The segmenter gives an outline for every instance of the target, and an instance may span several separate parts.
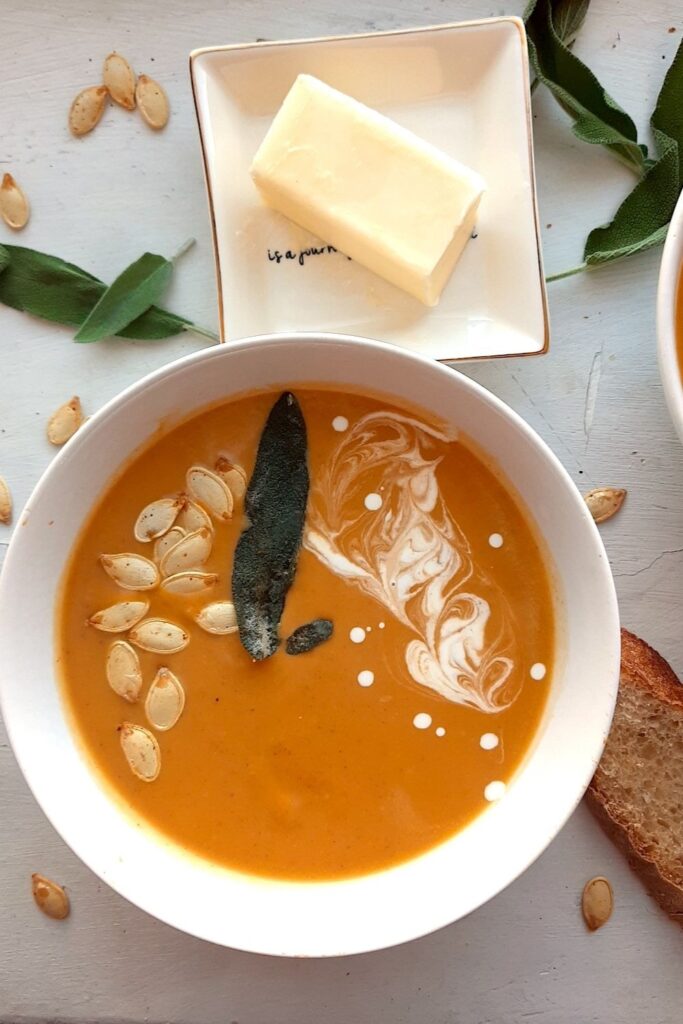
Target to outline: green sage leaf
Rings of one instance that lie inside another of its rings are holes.
[[[10,256],[8,250],[2,245],[0,245],[0,274],[10,262]]]
[[[673,61],[665,76],[651,120],[653,130],[664,133],[677,143],[679,164],[679,192],[683,187],[683,41],[678,48]]]
[[[644,176],[622,202],[611,222],[590,232],[586,242],[584,257],[586,264],[593,265],[608,262],[640,252],[663,243],[667,233],[670,220],[683,185],[683,41],[664,79],[651,120],[659,158],[649,167]]]
[[[174,265],[162,256],[147,252],[125,269],[105,291],[92,308],[73,339],[83,343],[95,342],[116,334],[140,316],[160,298],[170,281]]]
[[[663,243],[679,192],[679,156],[677,143],[664,133],[654,130],[660,157],[647,171],[644,176],[622,202],[610,223],[592,230],[588,236],[584,252],[584,259],[587,265],[596,265],[632,255]]]
[[[578,20],[578,3],[570,6],[551,0],[531,0],[525,13],[530,63],[539,81],[546,85],[574,121],[573,130],[576,136],[586,142],[605,146],[639,175],[646,169],[647,147],[638,144],[636,126],[630,117],[605,90],[595,75],[570,49],[558,32],[555,18],[560,16],[563,33]]]
[[[210,337],[215,337],[212,333],[198,327],[190,321],[157,306],[153,305],[133,321],[117,332],[117,337],[133,340],[161,340],[178,334],[185,330],[191,330]]]
[[[80,326],[107,289],[104,283],[86,271],[57,257],[24,247],[8,244],[1,247],[8,255],[9,261],[0,277],[0,303],[49,321],[69,326]],[[192,322],[153,305],[146,312],[117,332],[119,337],[140,340],[157,340],[177,334],[186,329],[194,329]]]
[[[11,260],[0,278],[0,301],[14,308],[60,324],[78,326],[85,318],[98,299],[105,286],[90,274],[59,258],[19,246],[6,245]]]
[[[568,48],[573,44],[586,16],[591,0],[556,0],[553,4],[553,23],[555,31],[558,37]]]

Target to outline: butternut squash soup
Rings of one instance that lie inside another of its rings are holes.
[[[449,838],[499,798],[528,752],[543,712],[553,668],[554,614],[549,573],[529,515],[512,489],[465,438],[454,436],[423,413],[397,408],[378,396],[344,393],[322,387],[250,394],[208,409],[152,439],[114,479],[81,532],[65,574],[58,623],[59,669],[75,730],[101,776],[138,822],[155,827],[187,850],[233,869],[269,877],[311,880],[365,874],[404,861]]]
[[[676,348],[678,359],[679,374],[683,384],[683,269],[679,276],[676,297],[676,318],[675,322],[676,338]]]

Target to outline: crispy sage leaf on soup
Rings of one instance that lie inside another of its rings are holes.
[[[245,496],[245,511],[249,524],[241,535],[235,551],[232,580],[232,592],[242,645],[255,660],[262,660],[274,654],[279,645],[279,626],[287,593],[294,579],[304,525],[309,485],[306,426],[299,403],[292,393],[284,392],[272,407],[260,439],[254,471]]]
[[[328,640],[333,635],[333,624],[331,620],[320,618],[312,621],[297,628],[288,638],[286,642],[286,652],[291,655],[306,653]]]

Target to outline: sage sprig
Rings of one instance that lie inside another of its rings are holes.
[[[529,44],[530,62],[539,81],[546,85],[572,118],[574,135],[586,142],[603,145],[638,175],[639,180],[623,201],[610,222],[591,231],[585,243],[583,263],[575,268],[547,277],[552,281],[634,254],[663,243],[683,182],[683,42],[679,47],[662,86],[651,122],[656,148],[656,158],[649,157],[647,147],[639,142],[635,123],[604,89],[596,77],[568,48],[586,14],[590,0],[531,0],[525,14]]]
[[[647,147],[638,143],[636,126],[630,117],[607,92],[593,73],[571,50],[558,31],[559,25],[564,33],[569,25],[575,31],[587,12],[588,3],[548,0],[531,0],[525,13],[530,62],[538,80],[547,86],[573,120],[572,129],[577,138],[592,144],[600,144],[607,147],[623,162],[639,175],[646,169]]]
[[[4,244],[0,246],[0,303],[52,322],[81,328],[108,291],[106,284],[88,272],[55,256],[20,246]],[[199,334],[217,342],[217,335],[187,319],[156,306],[154,291],[144,294],[143,313],[136,312],[143,303],[139,296],[130,305],[126,305],[126,291],[117,292],[126,312],[117,318],[122,324],[109,332],[121,338],[140,340],[159,340],[187,331]]]

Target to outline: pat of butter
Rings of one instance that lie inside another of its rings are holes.
[[[435,305],[473,230],[477,209],[485,187],[482,177],[386,117],[311,76],[299,75],[286,97],[252,163],[251,174],[265,202],[339,250],[428,305]]]

